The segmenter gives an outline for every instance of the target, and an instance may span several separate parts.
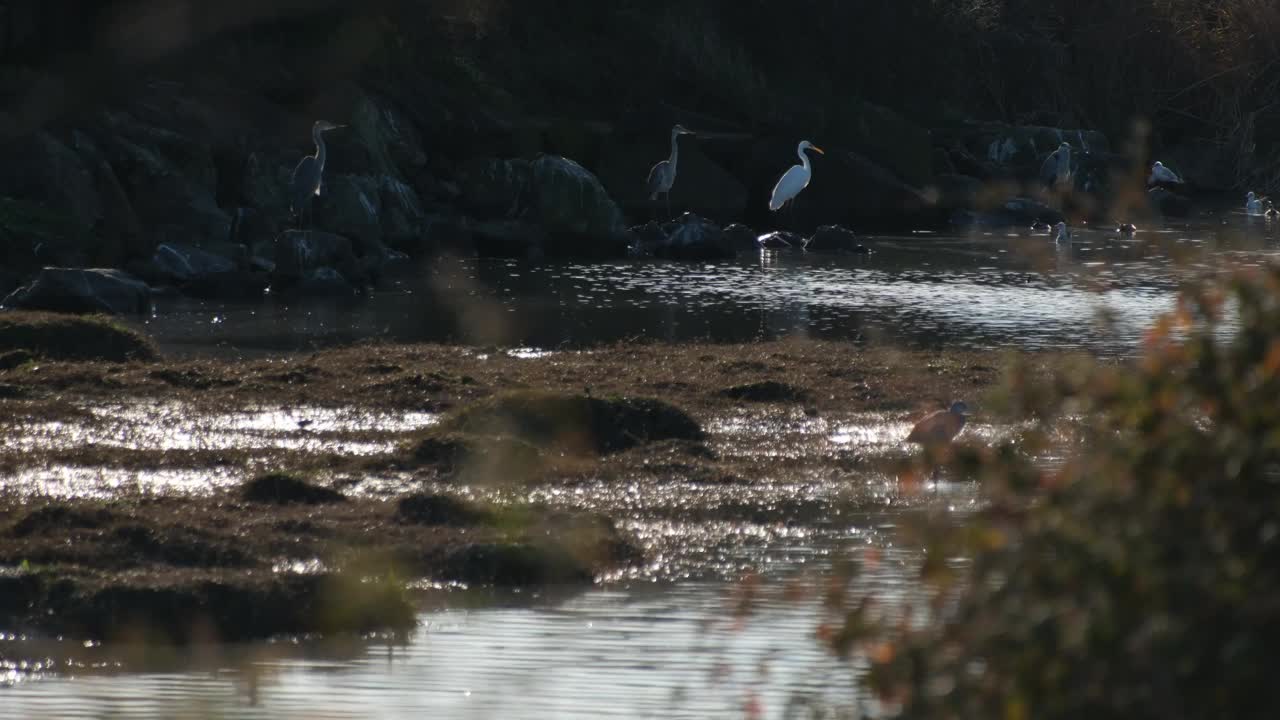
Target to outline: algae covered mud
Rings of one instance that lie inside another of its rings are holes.
[[[746,345],[638,343],[538,355],[450,346],[374,344],[253,360],[48,360],[40,352],[0,373],[5,417],[0,462],[7,479],[0,539],[5,637],[0,644],[11,701],[26,714],[73,709],[48,702],[107,682],[151,684],[150,669],[200,673],[171,642],[214,648],[215,665],[237,675],[267,662],[349,664],[356,674],[382,671],[361,659],[375,657],[382,637],[415,658],[460,626],[490,638],[458,643],[457,657],[494,681],[532,670],[534,647],[517,664],[482,667],[506,631],[567,602],[608,634],[581,636],[577,622],[560,630],[620,663],[660,664],[627,644],[633,636],[671,651],[674,634],[712,643],[750,637],[713,624],[724,617],[728,580],[786,565],[796,604],[764,590],[758,623],[786,622],[794,634],[813,619],[815,593],[829,578],[821,558],[849,545],[887,552],[879,582],[892,586],[910,573],[914,553],[893,548],[893,517],[941,502],[961,513],[976,500],[969,486],[925,492],[894,474],[911,417],[955,397],[979,397],[997,381],[1000,361],[989,354],[870,350],[849,344],[797,340]],[[207,642],[275,637],[305,638],[317,633],[330,639],[234,648]],[[546,653],[548,665],[582,662],[583,645]],[[627,700],[649,708],[663,680]],[[688,659],[692,668],[714,672],[714,652]],[[978,421],[971,430],[978,438],[1008,431]],[[351,645],[333,638],[395,630]],[[658,623],[656,617],[688,601],[692,609]],[[802,654],[806,662],[827,662],[815,645]],[[588,677],[556,686],[573,696]],[[490,686],[495,711],[511,698]],[[85,699],[76,710],[110,711]]]

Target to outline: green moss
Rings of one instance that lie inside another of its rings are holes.
[[[440,430],[483,436],[504,436],[572,455],[597,455],[620,451],[642,444],[664,440],[701,440],[704,434],[697,422],[680,409],[659,400],[631,398],[603,399],[580,395],[535,391],[520,391],[500,395],[465,408],[441,421]]]
[[[158,354],[153,344],[141,334],[110,318],[103,316],[82,316],[37,312],[13,311],[0,314],[0,353],[22,350],[47,360],[93,361],[124,362],[134,360],[156,360]]]

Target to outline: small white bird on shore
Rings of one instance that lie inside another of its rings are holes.
[[[1161,161],[1156,161],[1152,167],[1150,173],[1148,180],[1148,185],[1153,186],[1160,183],[1183,184],[1183,180],[1174,172],[1163,165]]]
[[[1055,227],[1055,244],[1070,244],[1072,241],[1072,234],[1065,222],[1059,222]]]
[[[1259,216],[1264,214],[1264,201],[1251,191],[1247,194],[1246,198],[1245,209],[1247,214],[1253,216]]]

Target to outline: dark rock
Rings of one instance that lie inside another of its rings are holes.
[[[522,586],[567,583],[590,583],[594,578],[594,573],[563,547],[521,543],[478,543],[465,546],[450,553],[443,563],[442,573],[443,579],[477,585]]]
[[[802,248],[805,242],[805,238],[795,233],[784,231],[775,231],[759,236],[755,242],[757,247],[763,249],[773,249]]]
[[[31,202],[9,198],[0,198],[0,266],[9,271],[33,271],[41,267],[51,265],[74,267],[84,266],[88,261],[95,239],[89,229],[71,216]]]
[[[29,511],[9,528],[9,534],[14,537],[28,537],[34,535],[64,534],[74,529],[100,529],[118,520],[118,515],[105,507],[75,506],[56,503],[50,503]]]
[[[101,202],[102,213],[97,223],[92,225],[105,246],[118,257],[104,257],[99,260],[104,264],[118,264],[121,259],[144,257],[150,252],[153,246],[142,231],[141,224],[132,203],[110,164],[96,143],[83,132],[75,131],[72,135],[72,144],[93,177],[96,189]]]
[[[544,253],[550,257],[588,257],[597,258],[620,257],[626,254],[626,240],[620,212],[596,177],[574,162],[557,156],[543,155],[531,163],[523,160],[492,160],[474,163],[462,172],[463,196],[468,207],[483,220],[518,221],[530,230],[521,230],[516,240],[525,240],[539,233],[546,233],[540,240]],[[488,243],[510,253],[509,243]]]
[[[844,253],[866,254],[870,252],[866,246],[859,242],[857,237],[851,230],[837,225],[828,225],[818,228],[814,235],[803,242],[804,249],[813,252]]]
[[[1147,192],[1147,200],[1153,210],[1164,217],[1187,217],[1191,211],[1191,201],[1186,197],[1161,187],[1154,187]]]
[[[356,279],[359,275],[358,263],[349,240],[342,236],[320,231],[308,230],[289,230],[274,239],[273,256],[276,277],[289,281],[298,280],[321,268],[335,268],[350,280]]]
[[[8,370],[20,367],[33,360],[34,356],[27,350],[20,349],[0,353],[0,370]]]
[[[729,399],[747,402],[774,403],[804,403],[810,401],[811,396],[808,391],[791,385],[775,381],[762,381],[733,387],[722,390],[716,394]]]
[[[158,246],[150,262],[150,269],[155,273],[148,280],[181,285],[199,277],[230,272],[236,269],[236,263],[228,258],[185,244],[166,244]]]
[[[326,173],[322,194],[312,203],[316,228],[323,228],[325,232],[347,237],[356,248],[382,242],[383,235],[381,215],[381,194],[378,180],[367,176]]]
[[[750,251],[758,248],[756,241],[758,236],[755,230],[741,223],[734,223],[723,229],[724,240],[727,245],[737,251]]]
[[[547,392],[522,391],[504,394],[470,405],[443,420],[440,425],[441,431],[483,436],[507,436],[519,439],[539,447],[548,447],[574,454],[602,454],[624,450],[637,445],[667,439],[701,440],[703,433],[697,422],[678,408],[657,400],[624,398],[606,399]]]
[[[73,149],[49,132],[41,131],[4,148],[4,163],[0,165],[0,195],[37,202],[51,210],[65,215],[84,227],[93,227],[103,216],[102,201],[96,189],[93,175]]]
[[[142,335],[107,318],[28,312],[0,312],[0,352],[22,351],[38,357],[53,360],[127,362],[133,360],[151,360],[157,357],[154,346]]]
[[[415,494],[400,499],[397,503],[397,518],[404,523],[427,525],[470,526],[485,523],[491,519],[488,513],[476,507],[471,503],[449,495],[429,494]]]
[[[454,476],[464,481],[484,481],[498,479],[507,482],[538,476],[546,464],[546,457],[542,450],[530,443],[514,437],[430,432],[409,447],[406,460],[412,466],[424,465],[433,466],[443,474]]]
[[[232,214],[233,221],[230,238],[230,243],[248,248],[254,248],[261,244],[268,243],[279,234],[279,226],[269,215],[258,209],[246,207],[239,207]]]
[[[667,241],[668,233],[661,223],[651,221],[645,224],[632,227],[627,231],[630,237],[629,254],[640,256],[653,255],[656,249]]]
[[[30,284],[11,293],[3,302],[3,307],[20,309],[78,313],[141,314],[150,310],[151,290],[145,283],[124,272],[105,269],[44,268]]]
[[[1045,157],[1065,141],[1072,146],[1072,167],[1074,172],[1085,152],[1104,156],[1110,153],[1109,143],[1105,135],[1096,131],[1064,129],[1040,126],[1020,126],[997,123],[985,123],[935,131],[935,137],[946,146],[957,145],[984,167],[981,172],[957,162],[957,168],[960,172],[984,179],[999,178],[1015,179],[1024,183],[1038,182],[1041,165]],[[956,161],[956,153],[952,152],[952,160]]]
[[[670,259],[702,261],[733,258],[736,254],[735,250],[726,240],[720,227],[691,213],[685,213],[677,222],[674,229],[663,240],[657,244],[653,251],[656,256]]]
[[[290,504],[304,504],[311,505],[343,502],[347,499],[341,493],[328,488],[315,485],[292,475],[281,473],[272,473],[259,476],[241,485],[240,494],[244,500],[257,503]]]

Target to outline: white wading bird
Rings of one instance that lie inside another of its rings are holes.
[[[807,140],[799,143],[797,153],[801,160],[801,164],[793,166],[780,178],[773,191],[769,205],[770,211],[777,211],[789,203],[809,184],[812,174],[810,161],[805,151],[811,149],[820,154],[825,154],[822,149],[813,145]]]

